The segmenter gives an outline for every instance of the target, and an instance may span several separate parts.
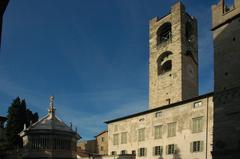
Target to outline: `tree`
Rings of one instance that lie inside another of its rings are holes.
[[[8,110],[8,112],[7,119],[8,117],[6,128],[6,134],[9,148],[18,148],[22,147],[22,140],[20,136],[18,135],[23,129],[25,123],[28,127],[30,125],[30,121],[36,122],[38,119],[38,114],[36,113],[33,114],[32,111],[26,108],[26,104],[25,100],[21,100],[18,96],[12,103]]]

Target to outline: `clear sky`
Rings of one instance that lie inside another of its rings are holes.
[[[57,109],[57,115],[66,122],[71,122],[77,127],[83,139],[89,139],[106,128],[104,121],[145,110],[148,108],[148,23],[151,18],[164,15],[170,11],[170,7],[177,0],[11,0],[8,7],[4,18],[3,39],[2,49],[0,55],[0,115],[6,115],[8,107],[14,98],[18,96],[25,98],[29,108],[33,111],[37,111],[41,117],[47,113],[49,103],[48,99],[50,95],[55,95],[55,105]],[[200,95],[213,90],[213,55],[211,27],[211,5],[217,3],[218,0],[211,1],[207,0],[183,0],[188,12],[198,18],[199,28],[199,56],[200,78]]]

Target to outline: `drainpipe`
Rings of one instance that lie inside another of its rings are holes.
[[[209,97],[207,97],[207,109],[206,122],[206,157],[204,158],[208,159],[208,127],[209,113],[209,109],[208,111],[209,107]]]

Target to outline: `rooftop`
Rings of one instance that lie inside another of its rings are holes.
[[[107,121],[104,122],[107,124],[108,124],[123,120],[135,117],[142,115],[143,115],[157,111],[166,109],[171,108],[182,105],[183,104],[184,104],[198,100],[208,97],[214,96],[213,95],[214,93],[212,92],[207,94],[206,94],[193,98],[185,100],[178,102],[163,106],[153,109],[152,109],[145,111],[134,114],[133,114],[119,118]]]

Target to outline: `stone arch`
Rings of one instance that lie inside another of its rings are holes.
[[[172,34],[172,24],[169,22],[167,22],[165,23],[158,28],[157,33],[157,43],[158,45],[169,40],[171,38]]]
[[[161,75],[172,70],[172,60],[171,55],[172,57],[172,52],[168,51],[167,51],[163,53],[158,57],[157,61],[158,71],[158,75]]]

